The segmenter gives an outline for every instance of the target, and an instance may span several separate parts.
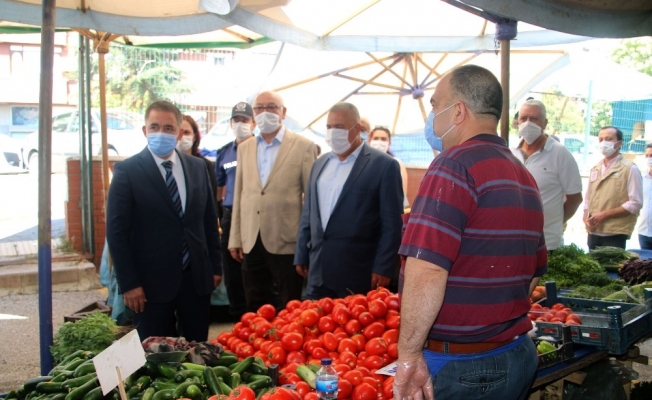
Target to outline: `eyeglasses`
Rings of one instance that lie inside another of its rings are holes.
[[[261,111],[274,112],[278,109],[284,107],[282,106],[272,105],[268,105],[266,106],[257,106],[253,107],[253,110],[258,113],[263,112]]]

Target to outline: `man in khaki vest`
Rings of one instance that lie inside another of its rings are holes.
[[[642,190],[642,178],[639,169],[633,162],[626,160],[620,152],[623,141],[623,134],[618,128],[611,126],[601,128],[598,135],[600,152],[606,157],[591,169],[584,207],[584,221],[588,234],[588,246],[590,250],[594,249],[599,246],[611,246],[625,248],[626,242],[630,237],[635,225],[643,201]]]

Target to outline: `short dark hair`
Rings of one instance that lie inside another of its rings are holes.
[[[183,120],[182,118],[182,114],[178,108],[170,102],[165,100],[158,100],[151,103],[147,108],[145,114],[145,124],[151,111],[154,110],[173,113],[175,116],[179,126],[181,125]]]
[[[648,148],[652,148],[652,143],[648,143],[645,148],[647,149]]]
[[[451,89],[451,96],[456,96],[465,102],[474,114],[479,115],[493,115],[498,121],[501,117],[503,102],[503,94],[502,87],[493,73],[482,67],[475,65],[465,65],[451,71],[450,85]]]
[[[368,137],[370,140],[373,136],[373,132],[377,131],[378,130],[387,133],[389,139],[391,140],[391,137],[392,135],[390,131],[387,127],[381,126],[375,126],[369,133]]]
[[[600,128],[600,132],[602,130],[609,129],[613,129],[616,131],[617,139],[617,140],[622,141],[623,139],[623,132],[618,128],[614,126],[605,126]]]
[[[200,156],[198,149],[200,143],[201,137],[199,130],[198,125],[194,119],[191,116],[183,114],[183,120],[188,122],[190,124],[193,131],[193,144],[191,150],[191,154],[196,156]]]

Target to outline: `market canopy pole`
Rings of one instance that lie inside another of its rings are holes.
[[[56,0],[44,0],[42,4],[42,17],[40,65],[39,122],[38,148],[40,156],[38,161],[38,182],[39,186],[38,215],[38,270],[40,358],[41,375],[46,375],[53,368],[53,360],[50,350],[53,340],[52,309],[52,260],[51,237],[51,183],[52,113],[54,41],[56,10]]]

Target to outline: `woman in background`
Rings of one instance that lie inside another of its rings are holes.
[[[399,164],[402,181],[404,200],[403,204],[404,208],[409,207],[409,202],[407,198],[408,188],[408,179],[407,170],[404,164],[400,159],[396,158],[390,150],[391,140],[391,135],[390,130],[384,127],[378,126],[373,128],[368,136],[368,141],[370,146],[393,157]]]
[[[177,150],[183,153],[195,156],[204,160],[208,170],[212,191],[215,201],[217,201],[217,182],[213,162],[212,162],[201,155],[198,149],[201,139],[198,125],[192,117],[188,115],[183,115],[183,120],[181,128],[183,135],[177,144]]]

